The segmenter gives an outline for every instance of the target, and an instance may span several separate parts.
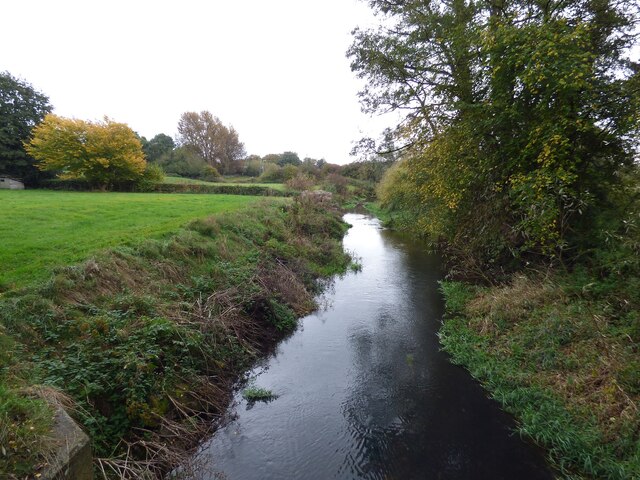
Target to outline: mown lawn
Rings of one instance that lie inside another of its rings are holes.
[[[54,267],[72,264],[86,259],[92,252],[112,246],[135,243],[144,238],[156,237],[175,230],[191,220],[213,214],[240,209],[260,201],[265,201],[263,197],[220,195],[58,192],[39,190],[0,191],[0,291],[23,286],[32,281],[46,278]]]
[[[283,191],[285,188],[284,184],[280,183],[255,183],[244,180],[247,177],[233,177],[217,182],[210,182],[201,180],[182,177],[166,176],[163,183],[170,184],[186,184],[209,185],[221,185],[244,186],[259,186],[271,188],[275,190]]]

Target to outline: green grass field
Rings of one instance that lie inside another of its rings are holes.
[[[271,188],[275,190],[283,191],[285,188],[284,184],[278,183],[255,183],[244,180],[248,177],[233,177],[217,182],[211,182],[188,178],[171,176],[166,176],[163,183],[170,184],[185,184],[208,185],[221,185],[244,186],[259,186]]]
[[[47,278],[54,267],[78,263],[97,250],[124,244],[134,244],[142,238],[157,237],[176,230],[191,220],[213,214],[240,209],[258,201],[265,201],[263,197],[220,195],[191,195],[169,194],[57,192],[40,190],[7,191],[0,190],[0,291],[24,286],[30,282]]]

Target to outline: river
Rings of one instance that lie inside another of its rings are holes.
[[[437,335],[443,311],[437,282],[441,275],[437,257],[425,253],[423,245],[381,228],[377,220],[362,215],[348,214],[344,220],[353,225],[344,239],[344,247],[361,259],[362,270],[339,277],[320,299],[325,308],[302,319],[299,328],[249,374],[257,386],[270,389],[278,398],[269,402],[247,403],[238,392],[230,411],[231,419],[202,448],[197,458],[207,466],[203,479],[226,478],[230,480],[269,479],[517,479],[553,479],[542,452],[513,433],[514,423],[465,370],[450,363],[446,354],[440,351]]]

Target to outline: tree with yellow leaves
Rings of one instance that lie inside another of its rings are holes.
[[[141,143],[136,135],[126,124],[115,122],[106,117],[102,122],[92,122],[76,119],[70,119],[50,114],[32,131],[32,139],[24,145],[27,152],[37,160],[39,169],[47,171],[57,171],[60,178],[83,179],[106,190],[120,184],[136,183],[143,178],[146,168],[146,163]]]

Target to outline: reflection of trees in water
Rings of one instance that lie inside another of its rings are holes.
[[[433,432],[433,428],[446,428],[454,419],[438,422],[443,410],[438,395],[428,390],[433,381],[433,351],[440,355],[434,329],[437,322],[427,317],[440,311],[437,289],[437,264],[435,260],[407,246],[406,242],[385,234],[386,255],[390,254],[394,258],[386,263],[387,271],[383,272],[385,285],[378,293],[378,306],[371,320],[351,331],[349,341],[353,352],[354,376],[349,394],[342,406],[342,413],[348,425],[348,434],[352,445],[345,457],[339,475],[376,479],[409,478],[424,478],[427,470],[449,475],[462,470],[465,457],[462,444],[450,441]],[[400,249],[393,248],[400,243]]]
[[[375,292],[366,292],[378,301],[372,308],[372,315],[350,329],[349,344],[352,351],[353,373],[350,390],[341,408],[347,427],[346,453],[338,477],[377,479],[498,479],[502,478],[537,479],[551,478],[541,458],[534,455],[527,445],[509,433],[505,427],[507,419],[495,403],[488,400],[484,392],[466,371],[449,363],[445,354],[440,351],[436,334],[442,309],[437,288],[438,273],[438,259],[423,253],[421,246],[387,232],[382,232],[385,248],[379,263],[386,265],[387,271],[376,271],[385,281],[384,287]]]

